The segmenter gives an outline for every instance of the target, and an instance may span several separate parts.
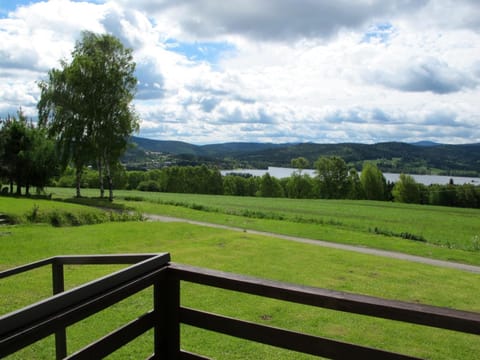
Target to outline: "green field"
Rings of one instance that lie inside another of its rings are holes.
[[[145,213],[169,215],[243,228],[277,233],[400,252],[439,259],[480,265],[480,209],[469,209],[433,206],[425,206],[388,202],[339,200],[302,200],[278,198],[264,198],[140,192],[136,191],[117,191],[115,203]],[[55,188],[51,190],[54,196],[65,198],[73,196],[73,190],[68,189]],[[83,190],[87,196],[98,196],[98,190]],[[405,239],[408,235],[418,240]]]
[[[292,242],[276,238],[179,223],[129,222],[108,222],[101,224],[72,227],[53,227],[47,224],[24,224],[0,228],[0,270],[54,255],[73,254],[150,252],[171,252],[172,261],[276,280],[382,297],[480,312],[479,275],[471,273]],[[116,192],[119,197],[144,197],[147,201],[116,199],[116,203],[144,211],[192,218],[244,227],[324,239],[341,235],[347,237],[331,240],[361,244],[375,247],[379,244],[402,243],[412,253],[423,253],[419,249],[428,248],[478,265],[479,252],[474,248],[461,250],[432,244],[449,238],[444,232],[456,235],[455,247],[463,246],[479,232],[478,211],[367,202],[293,201],[274,199],[218,197],[189,195]],[[480,350],[480,341],[476,336],[383,320],[297,305],[188,284],[182,284],[182,304],[243,319],[432,359],[475,359]],[[305,359],[309,357],[184,326],[182,330],[182,348],[218,359]],[[77,349],[152,307],[150,289],[143,293],[69,328],[68,333],[70,351]],[[4,314],[48,296],[51,290],[49,269],[45,268],[0,281],[0,313]],[[119,268],[110,266],[69,266],[66,271],[67,286],[72,287]],[[29,212],[36,203],[39,208],[72,205],[59,202],[0,198],[0,213]],[[151,353],[151,334],[146,334],[110,358],[115,359],[142,358]],[[49,338],[11,357],[15,359],[32,358],[53,358],[53,340]],[[394,232],[408,232],[425,237],[428,243],[376,234],[368,230],[375,227]],[[228,214],[246,210],[258,212],[257,217]],[[70,197],[65,190],[53,189],[54,196]],[[83,211],[98,211],[75,205]],[[260,219],[259,213],[272,214]],[[317,219],[308,223],[306,218]],[[279,214],[285,217],[273,219]]]

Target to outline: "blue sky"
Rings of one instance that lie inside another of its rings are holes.
[[[14,1],[6,0],[2,0],[0,3],[0,16],[5,18],[9,11],[10,12],[15,10],[18,6],[27,5],[31,3],[33,1],[29,0],[24,0]]]
[[[213,42],[204,41],[184,42],[180,42],[174,39],[168,39],[165,43],[169,50],[186,56],[189,60],[197,62],[204,61],[213,64],[217,64],[220,58],[228,53],[231,53],[235,51],[235,46],[225,41]]]
[[[233,3],[220,0],[144,0],[74,1],[70,0],[14,1],[0,0],[0,117],[13,113],[20,107],[35,119],[39,93],[37,83],[62,59],[68,59],[81,30],[112,33],[133,50],[137,67],[138,89],[134,104],[141,119],[140,136],[158,139],[179,140],[200,144],[234,141],[283,142],[315,142],[319,143],[404,141],[411,142],[425,140],[447,143],[480,143],[480,111],[477,104],[480,96],[480,3],[468,0],[368,1],[244,0]]]

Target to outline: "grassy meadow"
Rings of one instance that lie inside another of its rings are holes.
[[[136,191],[116,191],[115,205],[140,212],[173,216],[237,227],[263,231],[400,252],[444,260],[480,265],[480,209],[470,209],[373,201],[333,200],[301,200],[281,198],[265,198],[144,192]],[[50,191],[58,198],[68,198],[73,196],[73,189],[54,188]],[[87,190],[83,192],[88,196],[98,196],[98,190]]]
[[[29,223],[27,215],[35,209],[47,212],[96,213],[104,210],[64,202],[6,198],[0,197],[0,213],[17,216],[20,224],[0,227],[0,270],[59,254],[129,253],[136,252],[169,252],[175,262],[300,284],[420,303],[480,312],[480,275],[461,271],[292,242],[275,238],[182,223],[163,223],[132,221],[109,221],[82,226],[52,226],[49,221]],[[131,192],[117,192],[116,206],[145,212],[185,217],[235,226],[401,251],[446,259],[450,258],[478,265],[480,253],[473,244],[480,233],[479,210],[473,210],[400,205],[391,203],[244,198]],[[475,359],[480,350],[480,342],[477,336],[320,309],[184,283],[182,287],[182,305],[288,329],[432,359]],[[182,325],[182,348],[217,359],[306,359],[310,357],[220,335]],[[75,351],[152,307],[151,288],[67,329],[69,352]],[[43,268],[0,281],[0,316],[49,296],[51,291],[50,268]],[[70,288],[116,270],[119,266],[68,266],[65,273],[66,286]],[[152,351],[152,333],[147,333],[108,358],[115,359],[146,358]],[[9,357],[13,359],[38,359],[53,358],[53,338],[49,337]],[[65,199],[73,195],[72,189],[51,189],[55,197]],[[411,240],[395,235],[403,232],[421,236],[427,241]],[[98,192],[84,192],[95,197]]]

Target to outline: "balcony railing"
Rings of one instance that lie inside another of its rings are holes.
[[[446,308],[415,304],[329,290],[283,283],[172,263],[168,253],[154,254],[99,255],[83,256],[57,256],[1,272],[0,279],[47,265],[52,267],[53,296],[37,303],[0,317],[0,359],[50,335],[55,334],[56,359],[91,359],[104,357],[114,352],[150,329],[154,330],[153,344],[154,352],[148,359],[207,359],[201,356],[180,349],[180,323],[204,329],[303,353],[335,359],[357,358],[380,359],[414,359],[414,357],[254,323],[180,306],[180,282],[183,281],[307,305],[452,330],[480,335],[480,314]],[[73,354],[67,355],[67,327],[149,287],[153,287],[153,308],[136,319]],[[132,264],[127,268],[70,290],[64,292],[64,264]]]

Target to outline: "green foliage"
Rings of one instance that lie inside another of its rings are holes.
[[[310,162],[304,157],[299,157],[291,160],[291,166],[298,169],[298,170],[300,174],[302,170],[308,168],[308,167],[310,164]]]
[[[279,180],[273,177],[268,173],[267,173],[261,177],[259,192],[259,196],[264,197],[283,197],[284,195],[283,189],[281,185]]]
[[[349,172],[348,178],[349,184],[349,193],[347,197],[349,199],[364,199],[365,197],[365,193],[364,188],[361,182],[360,178],[356,169],[351,169]]]
[[[80,184],[83,168],[89,162],[95,161],[99,172],[101,194],[103,198],[103,170],[105,169],[106,180],[109,188],[109,199],[113,201],[113,174],[119,158],[126,151],[129,136],[138,129],[139,123],[136,113],[131,106],[137,82],[134,75],[135,67],[131,49],[126,49],[117,38],[106,34],[100,35],[89,32],[84,32],[81,39],[76,45],[72,55],[71,63],[63,61],[60,69],[51,69],[48,80],[40,83],[41,96],[38,106],[40,123],[47,127],[51,135],[57,140],[64,167],[72,161],[76,170],[77,196],[80,196]]]
[[[176,166],[165,168],[160,173],[157,171],[159,175],[161,186],[161,190],[166,192],[187,193],[212,194],[223,194],[223,181],[220,172],[216,169],[210,169],[203,165],[201,166],[186,166],[184,167]]]
[[[395,201],[407,203],[420,203],[420,193],[418,185],[412,176],[404,174],[401,174],[398,182],[396,182],[392,192]]]
[[[126,189],[130,190],[137,189],[140,183],[145,180],[145,175],[148,173],[141,171],[128,171],[126,177],[127,175],[127,182]]]
[[[16,117],[8,117],[0,121],[0,178],[3,177],[10,183],[10,192],[13,192],[13,184],[16,183],[16,193],[20,196],[22,187],[25,187],[26,196],[30,194],[30,186],[36,186],[39,192],[47,185],[49,181],[57,172],[57,168],[53,142],[47,139],[46,132],[41,128],[36,127],[30,122],[26,118],[20,109]]]
[[[161,190],[160,186],[157,181],[151,180],[144,180],[139,183],[137,187],[137,190],[144,191],[153,191],[157,192]]]
[[[334,199],[341,199],[346,197],[349,192],[349,186],[347,165],[343,159],[336,156],[330,157],[320,157],[315,163],[315,168],[317,172],[317,179],[319,187],[319,194],[321,198]]]
[[[289,198],[313,198],[315,194],[314,193],[314,182],[312,178],[308,175],[293,174],[293,175],[289,177],[286,183],[286,193]]]
[[[457,185],[449,184],[447,185],[432,185],[428,187],[427,191],[429,203],[434,205],[451,206],[461,207],[480,208],[480,187],[469,184]]]
[[[366,162],[363,166],[360,178],[361,184],[362,184],[365,197],[365,199],[370,200],[385,200],[385,191],[386,181],[382,173],[375,164],[370,162]]]
[[[223,177],[223,187],[225,195],[248,196],[253,196],[257,193],[258,185],[258,177],[246,176],[242,174],[231,174]]]

